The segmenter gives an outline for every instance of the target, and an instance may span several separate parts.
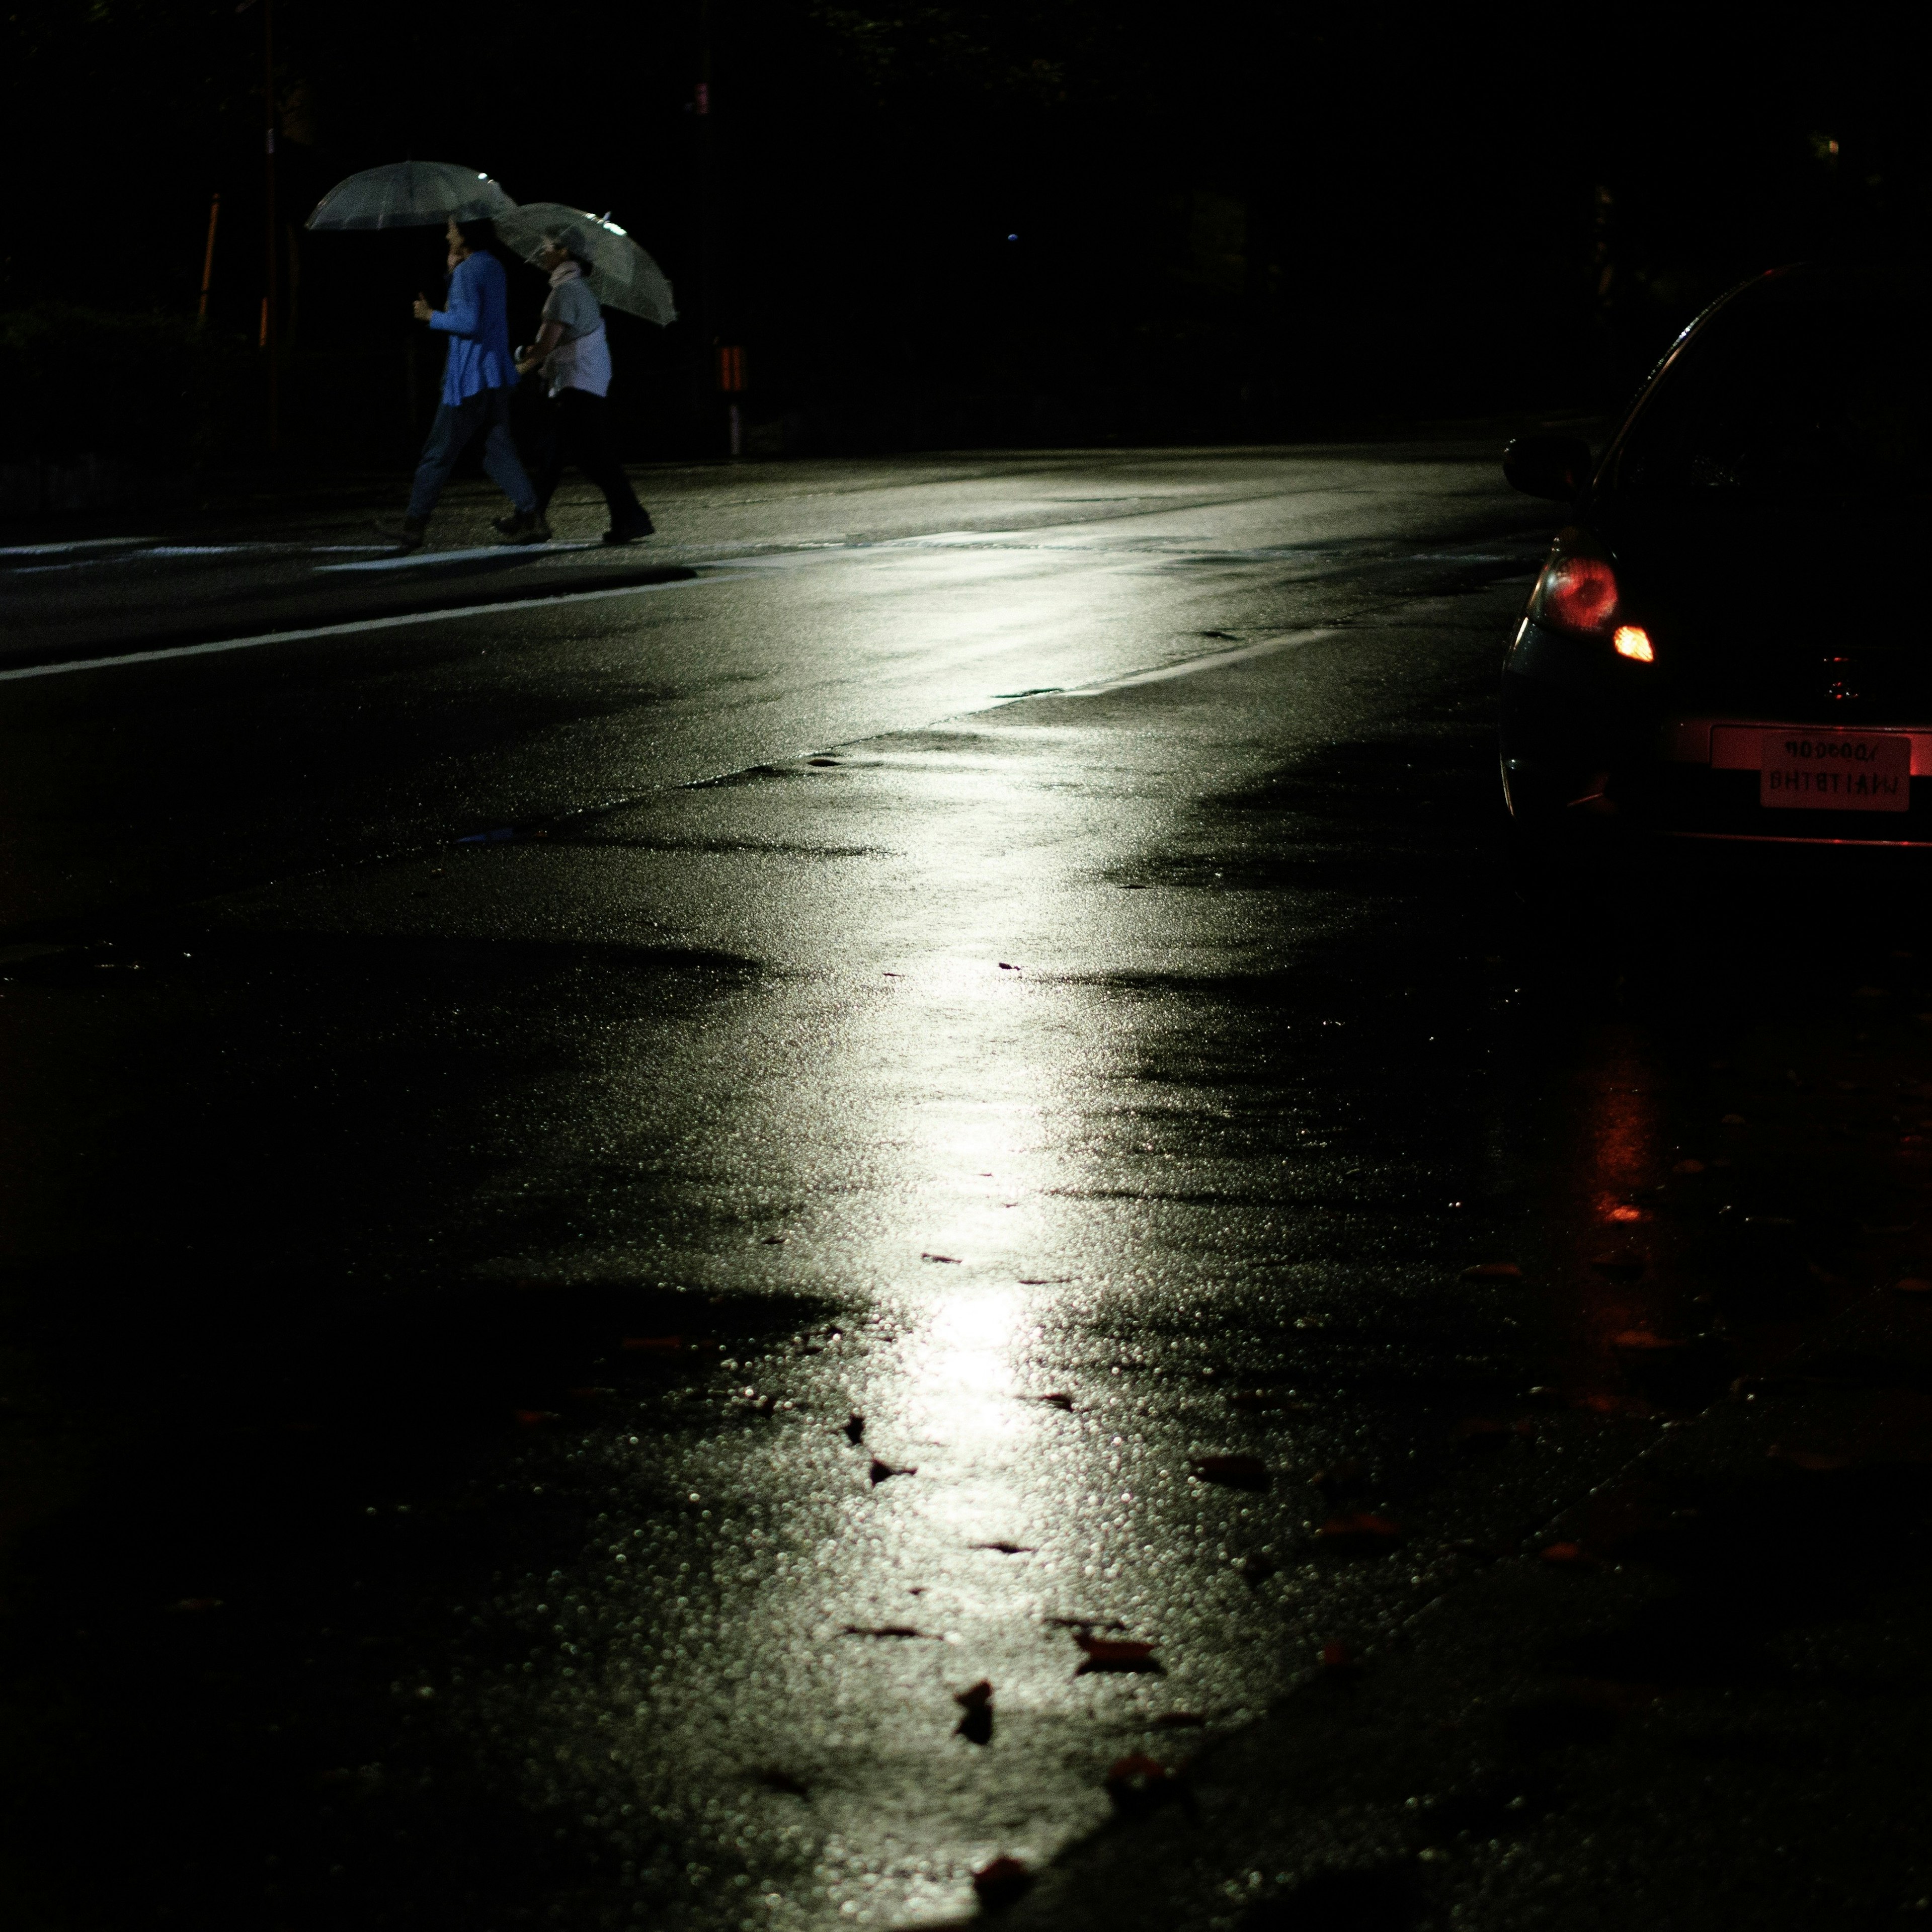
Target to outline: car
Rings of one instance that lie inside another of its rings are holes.
[[[1570,506],[1505,655],[1498,746],[1505,800],[1523,848],[1545,856],[1595,840],[1742,842],[1774,845],[1932,847],[1932,581],[1928,581],[1927,514],[1932,505],[1932,311],[1922,278],[1880,266],[1806,264],[1756,275],[1710,306],[1678,338],[1594,460],[1582,439],[1552,433],[1521,437],[1508,446],[1504,472],[1517,488]]]

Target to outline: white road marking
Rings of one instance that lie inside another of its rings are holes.
[[[214,641],[42,664],[0,669],[0,681],[14,681],[184,658],[261,646],[357,634],[510,611],[538,610],[560,605],[637,595],[695,584],[734,581],[733,573],[718,574],[520,599],[502,599],[458,608],[400,614]]]
[[[516,555],[540,555],[603,548],[599,540],[572,540],[542,544],[519,545],[505,543],[454,550],[420,550],[400,555],[392,555],[353,563],[317,566],[316,573],[400,569]]]
[[[1136,686],[1186,676],[1313,642],[1339,634],[1339,626],[1283,633],[1229,650],[1205,654],[1199,657],[1054,694],[1075,698],[1100,695]]]
[[[67,557],[63,561],[14,567],[7,572],[8,580],[53,572],[91,569],[141,562],[155,558],[213,556],[234,555],[271,556],[277,555],[388,552],[393,546],[379,544],[315,544],[298,542],[251,542],[215,545],[166,545],[144,539],[100,540],[100,548],[111,543],[117,546],[111,554]],[[23,547],[13,550],[0,550],[0,558],[16,555],[40,555],[89,547],[78,544]]]
[[[148,536],[64,541],[40,544],[0,547],[0,556],[55,554],[83,550],[144,544],[154,541]]]

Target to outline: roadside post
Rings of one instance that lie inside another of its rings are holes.
[[[742,454],[742,422],[740,398],[747,388],[745,352],[742,346],[718,345],[717,349],[718,388],[727,397],[729,454],[735,459]]]

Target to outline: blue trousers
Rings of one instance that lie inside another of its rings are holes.
[[[479,433],[484,436],[483,466],[520,513],[536,508],[537,497],[516,452],[509,426],[508,388],[501,388],[481,391],[454,405],[440,404],[416,472],[406,514],[412,522],[427,522],[457,460]]]

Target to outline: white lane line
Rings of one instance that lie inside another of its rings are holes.
[[[602,548],[600,540],[573,540],[529,545],[500,544],[447,551],[421,550],[398,556],[392,555],[359,562],[316,566],[316,573],[403,569],[490,558],[503,558],[519,554],[532,556]]]
[[[143,536],[63,541],[40,544],[0,547],[0,556],[58,554],[78,550],[148,544],[154,539]]]
[[[1340,626],[1281,634],[1228,650],[1210,653],[1195,658],[1054,694],[1072,698],[1102,695],[1133,687],[1187,676],[1311,643],[1340,634]]]
[[[143,562],[156,558],[301,554],[388,552],[394,547],[383,544],[316,545],[299,543],[244,543],[218,545],[165,545],[142,539],[142,547],[116,549],[112,554],[66,557],[62,561],[11,567],[6,573],[6,581],[43,574],[94,569]],[[14,554],[38,555],[64,548],[56,545],[0,553],[0,558]]]
[[[261,646],[368,632],[509,611],[539,610],[559,605],[628,596],[696,584],[735,581],[732,574],[722,572],[713,574],[521,599],[503,599],[463,608],[398,615],[112,656],[0,670],[0,681],[14,681],[184,658]]]

